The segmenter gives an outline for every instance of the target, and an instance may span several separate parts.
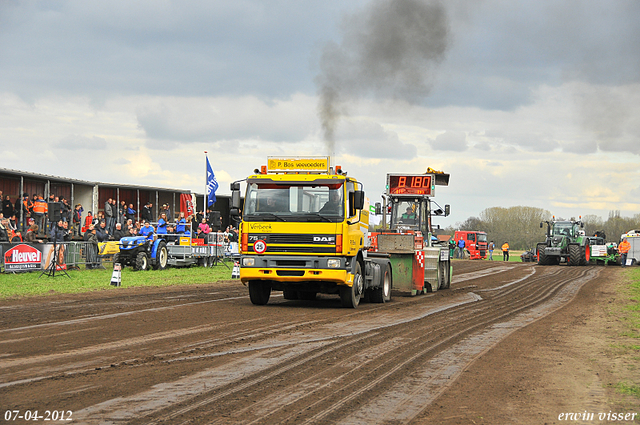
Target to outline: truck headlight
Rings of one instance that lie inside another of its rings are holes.
[[[254,266],[255,264],[255,259],[253,258],[243,258],[242,261],[242,265],[248,267]]]
[[[339,268],[341,263],[339,259],[328,259],[327,263],[327,267],[330,268]]]

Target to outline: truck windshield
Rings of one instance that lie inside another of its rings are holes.
[[[573,236],[572,233],[572,227],[573,227],[571,222],[556,222],[553,227],[553,236]]]
[[[294,182],[286,184],[267,182],[263,183],[253,182],[248,184],[245,202],[244,219],[254,221],[299,221],[338,222],[342,221],[345,213],[344,188],[343,183],[337,184],[315,185],[311,183]]]
[[[413,201],[400,201],[393,204],[393,209],[392,213],[393,221],[392,225],[394,228],[398,227],[414,229],[418,229],[420,222],[420,211],[419,204]]]
[[[479,233],[478,236],[478,242],[487,242],[487,235],[483,233]]]

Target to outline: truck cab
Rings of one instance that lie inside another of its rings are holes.
[[[371,260],[365,258],[364,243],[368,231],[369,215],[362,184],[358,180],[343,173],[340,167],[330,168],[329,157],[297,158],[270,158],[267,165],[255,170],[254,174],[246,178],[246,193],[240,227],[240,280],[248,286],[251,302],[258,305],[267,304],[272,290],[283,291],[285,299],[314,300],[318,293],[339,294],[343,305],[354,308],[368,291],[372,293],[370,298],[383,302],[390,299],[390,272],[385,286],[383,272],[388,262],[383,259]],[[239,182],[232,184],[232,208],[238,208]]]

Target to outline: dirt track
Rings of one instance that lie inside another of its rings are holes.
[[[446,399],[453,394],[475,398],[455,384],[472,363],[476,366],[513,333],[567,305],[584,285],[602,282],[616,270],[594,267],[541,267],[518,263],[455,261],[452,289],[416,297],[395,296],[388,304],[362,304],[357,310],[341,309],[338,297],[324,296],[315,301],[286,301],[276,292],[267,306],[251,306],[246,288],[237,282],[164,289],[125,289],[100,293],[0,302],[0,395],[2,414],[5,410],[72,411],[73,423],[297,423],[373,424],[378,423],[473,423],[455,412],[456,399]],[[480,406],[493,395],[477,393],[475,402]],[[513,379],[496,371],[493,379]],[[503,358],[515,355],[505,351]]]

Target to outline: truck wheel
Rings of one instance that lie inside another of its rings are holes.
[[[571,244],[573,245],[569,245],[569,254],[568,265],[571,266],[579,266],[581,262],[582,254],[582,250],[580,246],[579,245]]]
[[[438,271],[439,285],[439,289],[449,289],[451,281],[450,276],[449,262],[442,261],[438,263]]]
[[[351,287],[343,286],[340,287],[340,294],[341,302],[343,307],[352,308],[356,308],[359,304],[360,300],[363,290],[363,281],[360,262],[356,262],[356,268],[355,272],[353,285]]]
[[[269,300],[271,291],[271,287],[269,283],[260,281],[249,281],[248,285],[249,287],[250,301],[255,305],[266,305]]]
[[[166,268],[168,260],[168,252],[165,241],[161,241],[158,245],[156,253],[156,258],[153,266],[154,270],[162,270]]]
[[[391,292],[392,282],[391,269],[389,264],[386,264],[382,277],[381,287],[372,290],[370,294],[370,300],[375,303],[383,303],[391,299]]]
[[[149,260],[148,256],[146,252],[139,252],[136,257],[135,266],[135,270],[148,270],[149,266]]]

